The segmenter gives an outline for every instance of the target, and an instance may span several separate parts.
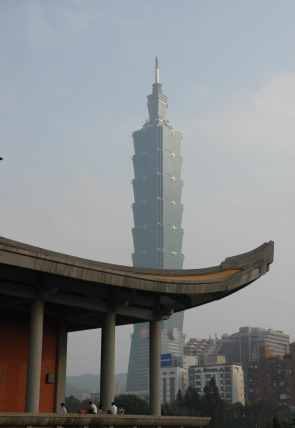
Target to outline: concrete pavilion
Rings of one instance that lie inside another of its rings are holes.
[[[196,307],[225,297],[245,287],[267,272],[273,260],[274,242],[265,243],[253,251],[226,259],[218,266],[201,269],[179,270],[158,270],[135,268],[97,262],[42,249],[0,237],[0,334],[1,342],[0,365],[0,412],[54,412],[65,397],[67,340],[67,332],[98,328],[102,328],[101,351],[101,399],[106,409],[114,399],[115,326],[147,321],[151,324],[149,338],[142,338],[150,341],[150,413],[160,415],[160,323],[176,312]]]

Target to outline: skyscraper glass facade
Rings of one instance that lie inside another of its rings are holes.
[[[181,177],[182,158],[180,154],[182,135],[174,129],[166,119],[167,98],[162,92],[162,86],[159,82],[159,75],[158,58],[156,58],[156,75],[152,93],[148,98],[149,119],[141,129],[133,133],[134,149],[135,153],[133,157],[134,173],[135,177],[133,181],[134,199],[133,209],[134,223],[133,233],[134,251],[132,258],[134,267],[139,267],[165,269],[182,269],[183,265],[182,243],[183,233],[181,225],[183,206],[181,202],[181,196],[183,183]],[[145,323],[135,324],[131,344],[126,391],[144,394],[148,392],[149,368],[149,324]],[[167,353],[172,352],[178,355],[182,355],[184,346],[183,323],[183,312],[174,315],[161,323],[161,353]]]

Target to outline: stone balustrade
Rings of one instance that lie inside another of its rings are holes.
[[[22,413],[8,412],[0,413],[0,427],[86,427],[90,426],[105,427],[129,427],[133,428],[142,427],[184,427],[205,427],[210,423],[210,418],[206,417],[155,416],[151,415],[125,415],[121,416],[105,415],[74,414],[74,413],[63,414],[59,413]]]

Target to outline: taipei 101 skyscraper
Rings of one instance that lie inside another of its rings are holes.
[[[140,130],[134,132],[133,137],[135,153],[133,157],[134,173],[135,177],[133,181],[134,199],[133,209],[134,223],[133,233],[134,251],[132,258],[134,267],[138,267],[162,269],[183,269],[183,254],[181,253],[183,236],[183,230],[181,226],[183,207],[181,203],[181,196],[183,183],[180,178],[182,163],[180,152],[182,137],[166,119],[167,98],[162,92],[162,86],[159,80],[159,61],[156,57],[155,82],[152,86],[152,94],[148,96],[148,103],[149,119]],[[144,395],[148,393],[149,387],[149,323],[144,323],[134,324],[134,330],[132,337],[127,380],[126,391]],[[161,354],[173,353],[182,356],[185,336],[182,332],[183,326],[183,312],[171,315],[171,318],[161,322]]]

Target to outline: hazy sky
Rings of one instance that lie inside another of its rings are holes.
[[[294,247],[292,243],[295,227],[295,143],[295,2],[291,0],[224,0],[123,0],[49,0],[1,0],[0,5],[0,156],[5,157],[0,166],[1,200],[0,235],[48,249],[104,262],[131,265],[133,217],[131,207],[133,200],[132,132],[140,128],[147,118],[146,97],[152,91],[155,55],[160,58],[160,80],[169,104],[167,115],[176,130],[183,134],[183,215],[185,268],[197,268],[219,265],[226,257],[249,251],[269,240],[275,241],[275,259],[268,274],[242,291],[224,300],[185,312],[184,332],[188,337],[206,337],[236,332],[242,326],[255,326],[285,331],[295,341],[294,304]],[[68,375],[100,372],[100,330],[69,334]],[[116,372],[127,372],[132,326],[117,328]]]

